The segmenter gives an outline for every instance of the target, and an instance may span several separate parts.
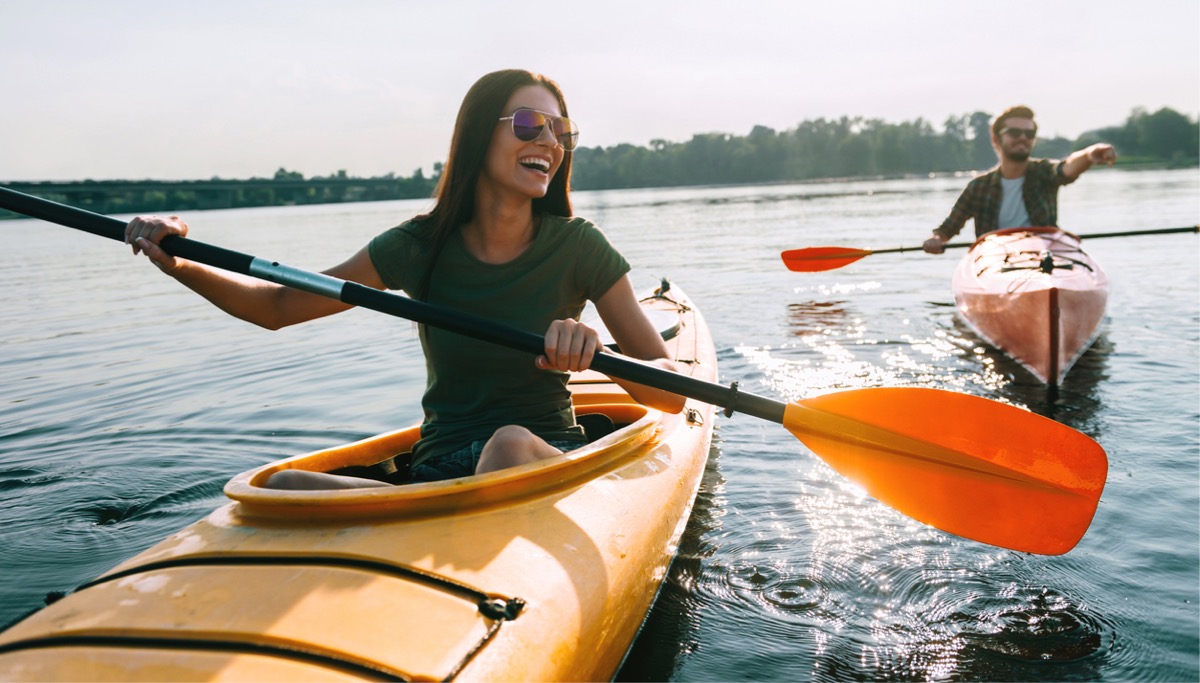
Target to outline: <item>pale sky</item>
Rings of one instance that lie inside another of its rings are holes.
[[[645,144],[656,138],[683,142],[700,132],[747,134],[756,123],[784,131],[806,119],[860,116],[896,123],[923,117],[940,129],[947,117],[1023,103],[1034,108],[1043,133],[1073,137],[1089,129],[1122,124],[1135,107],[1174,109],[1194,118],[1200,110],[1200,3],[1195,0],[1075,0],[1020,2],[854,0],[830,2],[679,1],[377,0],[0,0],[0,182],[24,180],[247,178],[269,176],[280,166],[311,176],[345,170],[351,175],[410,174],[445,158],[456,111],[468,87],[482,74],[501,68],[524,68],[545,73],[562,85],[584,145]]]

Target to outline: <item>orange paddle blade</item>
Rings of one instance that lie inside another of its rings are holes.
[[[913,518],[959,536],[1014,550],[1051,555],[1063,554],[1075,546],[1091,524],[1107,476],[1107,457],[1098,443],[1081,433],[1047,418],[1002,403],[955,392],[922,388],[876,388],[833,393],[787,405],[783,424],[835,470],[866,489],[867,493]]]
[[[873,253],[872,251],[842,247],[811,247],[799,249],[788,250],[781,253],[781,257],[787,268],[792,271],[807,272],[817,272],[835,269],[843,267]]]

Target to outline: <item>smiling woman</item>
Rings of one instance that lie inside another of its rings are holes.
[[[430,481],[480,474],[553,457],[584,443],[584,431],[575,421],[566,385],[567,373],[586,370],[602,347],[596,330],[578,321],[584,306],[590,300],[624,353],[674,371],[663,341],[641,311],[628,278],[629,265],[595,225],[573,215],[569,193],[571,158],[579,136],[559,87],[549,78],[520,69],[488,73],[473,85],[462,102],[433,209],[384,232],[327,274],[378,289],[400,289],[417,299],[500,321],[522,330],[544,334],[544,352],[535,361],[456,334],[423,327],[420,334],[429,377],[422,404],[425,417],[412,457],[412,479]],[[158,267],[232,315],[273,330],[350,309],[350,305],[273,284],[258,284],[167,254],[157,243],[169,235],[187,235],[187,224],[179,218],[141,217],[130,222],[125,235],[135,252],[143,251]],[[379,486],[379,482],[324,473],[283,471],[264,483],[277,488],[347,488]],[[666,391],[617,380],[637,401],[674,414],[683,408],[683,398]]]

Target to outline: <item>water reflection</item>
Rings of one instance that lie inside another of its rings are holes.
[[[1018,362],[980,339],[960,317],[954,316],[954,334],[963,347],[971,347],[970,358],[979,364],[979,371],[993,376],[996,381],[991,383],[997,393],[981,395],[1011,402],[1089,434],[1096,434],[1097,415],[1103,410],[1100,388],[1109,377],[1108,360],[1115,347],[1104,333],[1083,353],[1066,375],[1062,383],[1057,388],[1044,384]]]
[[[789,334],[801,337],[812,334],[827,334],[831,331],[844,328],[849,314],[847,302],[843,300],[834,301],[809,301],[787,304],[787,319]]]
[[[698,589],[712,594],[711,602],[722,605],[722,623],[752,628],[757,642],[732,651],[767,657],[774,651],[810,658],[811,668],[804,675],[818,680],[939,679],[991,680],[1005,678],[1060,679],[1066,672],[1095,671],[1102,666],[1114,643],[1114,626],[1076,597],[1040,584],[1043,568],[1039,561],[1021,562],[1019,554],[958,539],[907,518],[867,496],[814,459],[795,464],[796,475],[762,493],[754,506],[739,504],[730,517],[758,519],[757,529],[729,525]],[[744,670],[718,667],[716,678],[730,677]],[[712,671],[714,653],[708,653],[704,671]],[[757,624],[746,625],[746,614],[756,614]],[[790,506],[777,508],[785,494]]]
[[[755,659],[780,651],[809,665],[789,675],[814,680],[911,679],[1051,679],[1096,674],[1111,655],[1116,628],[1078,598],[1040,583],[1041,566],[1015,561],[1019,554],[959,539],[912,520],[874,500],[809,454],[791,464],[791,476],[739,472],[736,476],[780,482],[759,492],[752,504],[739,496],[729,515],[754,520],[760,532],[731,525],[721,537],[698,590],[712,593],[711,603],[721,605],[720,621],[734,629],[752,628],[757,643],[737,646],[705,638],[709,650],[682,664],[684,672],[702,671],[711,678],[756,677]],[[941,306],[928,318],[902,318],[909,333],[890,337],[865,321],[864,305],[856,299],[794,301],[786,306],[788,345],[737,347],[745,362],[760,371],[763,383],[789,400],[853,387],[920,386],[957,390],[1028,406],[1045,397],[1045,386],[1035,393],[1010,373],[1003,355],[993,356]],[[1103,377],[1103,352],[1080,361],[1080,377],[1065,390],[1095,397],[1096,382]],[[717,664],[718,656],[741,662],[739,667]],[[769,669],[777,680],[782,669],[774,661]],[[1086,411],[1074,408],[1076,417],[1087,420]],[[1082,398],[1074,393],[1068,400],[1075,406]],[[757,623],[747,624],[747,614],[757,615]],[[896,328],[894,319],[880,324]]]

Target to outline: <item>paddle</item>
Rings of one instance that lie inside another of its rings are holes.
[[[1089,526],[1106,480],[1106,454],[1095,441],[1076,431],[1044,417],[980,397],[927,388],[862,389],[829,394],[786,404],[750,393],[663,370],[614,354],[598,354],[591,366],[600,372],[725,407],[784,425],[812,451],[879,500],[916,519],[959,536],[1025,552],[1057,555],[1072,549]],[[543,337],[354,283],[179,237],[163,239],[162,248],[175,255],[535,354],[543,352]],[[123,242],[125,222],[0,187],[0,207]]]
[[[781,252],[781,258],[789,270],[800,272],[817,272],[831,270],[843,267],[871,254],[900,253],[910,251],[924,251],[921,246],[871,250],[842,247],[814,247],[788,250]],[[1102,238],[1194,232],[1200,232],[1200,225],[1184,227],[1077,235],[1081,239],[1097,239]],[[944,245],[946,249],[969,247],[973,243],[953,243]]]

